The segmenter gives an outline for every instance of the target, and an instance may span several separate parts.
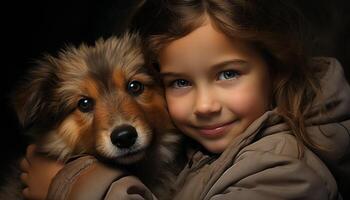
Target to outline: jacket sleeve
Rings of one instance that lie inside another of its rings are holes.
[[[278,154],[274,154],[270,152],[253,152],[247,151],[241,155],[238,162],[225,171],[221,177],[215,182],[213,187],[207,194],[205,199],[215,200],[244,199],[274,200],[299,199],[320,200],[339,199],[335,181],[329,173],[325,166],[321,165],[319,169],[312,168],[306,163],[300,159]],[[307,160],[313,165],[322,161],[315,158]],[[308,154],[311,152],[304,152]]]
[[[148,188],[136,177],[131,175],[126,172],[101,163],[91,156],[82,156],[68,163],[54,178],[49,188],[47,199],[64,200],[87,200],[85,199],[94,200],[99,200],[103,199],[108,200],[112,199],[125,200],[156,200],[156,198]]]

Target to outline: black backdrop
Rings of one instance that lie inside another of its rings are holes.
[[[41,57],[42,54],[47,53],[55,54],[57,50],[63,47],[67,44],[73,44],[77,45],[82,42],[91,43],[98,38],[103,36],[106,37],[112,34],[119,33],[124,29],[124,25],[125,18],[130,11],[130,9],[137,0],[128,0],[86,1],[78,0],[67,2],[63,1],[54,0],[41,2],[35,1],[27,1],[19,2],[13,1],[1,6],[1,30],[2,34],[1,39],[1,89],[1,105],[0,110],[1,118],[0,153],[2,162],[7,162],[18,155],[23,151],[26,141],[20,134],[20,130],[10,105],[9,96],[17,81],[23,78],[24,72],[28,70],[32,65],[34,60]],[[349,15],[350,11],[349,7],[345,4],[345,0],[330,1],[324,0],[293,0],[302,10],[309,21],[311,28],[315,34],[314,38],[310,43],[313,47],[315,55],[335,56],[343,63],[349,79],[350,57],[350,32]],[[0,171],[7,165],[2,164]]]

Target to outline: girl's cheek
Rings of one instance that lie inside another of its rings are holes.
[[[175,122],[186,120],[185,119],[189,110],[188,106],[189,104],[189,102],[185,103],[186,102],[182,100],[184,99],[178,98],[174,98],[167,96],[166,101],[167,99],[167,104],[170,116]]]
[[[269,100],[267,93],[266,94],[264,90],[253,90],[255,89],[250,87],[248,88],[242,89],[242,91],[237,92],[241,95],[232,95],[229,97],[227,99],[229,109],[237,115],[252,119],[252,120],[260,116],[266,111],[268,110]]]

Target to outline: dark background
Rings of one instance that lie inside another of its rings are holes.
[[[21,131],[14,115],[9,97],[17,82],[23,78],[25,72],[33,65],[33,61],[39,58],[45,53],[56,54],[58,50],[68,44],[78,45],[82,42],[91,43],[99,37],[107,37],[113,34],[119,33],[124,29],[126,17],[136,0],[90,1],[83,1],[77,0],[69,2],[51,0],[33,4],[33,1],[16,2],[16,1],[1,6],[1,34],[1,64],[1,120],[0,152],[2,163],[7,163],[22,153],[26,143],[25,139],[20,135]],[[349,81],[350,74],[350,14],[350,10],[345,0],[328,1],[324,0],[291,0],[303,11],[314,36],[309,42],[314,55],[333,56],[339,59],[344,66]],[[1,172],[5,169],[6,165],[1,163]]]

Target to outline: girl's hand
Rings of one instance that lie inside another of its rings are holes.
[[[26,185],[22,192],[25,199],[44,200],[47,195],[48,189],[53,178],[57,173],[64,165],[57,161],[43,156],[36,153],[36,145],[29,145],[27,148],[25,157],[20,161],[20,167],[22,172],[20,177],[22,182]]]

